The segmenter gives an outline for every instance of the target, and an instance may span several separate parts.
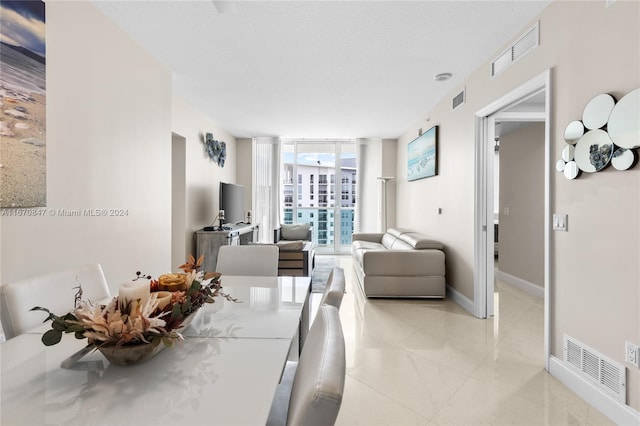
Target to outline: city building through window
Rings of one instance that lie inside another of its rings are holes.
[[[297,176],[296,184],[291,180],[284,179],[282,187],[283,195],[282,216],[285,223],[301,223],[310,223],[314,228],[313,239],[319,252],[339,252],[348,251],[354,227],[355,209],[357,201],[356,192],[356,146],[354,141],[283,141],[282,151],[282,165],[281,176]],[[336,202],[336,192],[340,195],[339,202]],[[340,182],[340,187],[336,187],[336,182]]]

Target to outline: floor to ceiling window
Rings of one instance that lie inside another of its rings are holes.
[[[351,235],[354,229],[354,224],[356,201],[356,181],[357,177],[356,158],[356,146],[354,141],[305,141],[289,140],[282,143],[282,167],[281,171],[283,196],[282,215],[283,223],[310,223],[313,227],[313,238],[318,252],[336,253],[348,251],[351,243]]]

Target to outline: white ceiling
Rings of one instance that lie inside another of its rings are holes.
[[[346,138],[369,137],[397,138],[445,97],[451,96],[474,70],[520,33],[548,5],[549,1],[187,1],[104,1],[94,0],[95,4],[172,72],[174,93],[207,115],[236,137],[271,136],[307,138]],[[448,82],[434,82],[434,75],[448,71],[454,75]]]

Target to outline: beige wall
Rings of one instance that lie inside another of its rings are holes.
[[[183,227],[184,241],[177,243],[184,247],[184,258],[193,252],[193,231],[211,223],[218,210],[218,186],[220,181],[235,182],[237,157],[234,138],[212,120],[171,94],[171,73],[137,45],[89,2],[47,2],[47,182],[48,203],[46,217],[4,217],[0,218],[2,255],[0,280],[5,282],[92,262],[101,262],[112,291],[116,291],[119,283],[133,277],[138,269],[155,276],[178,267],[172,262],[171,207],[172,132],[185,139],[185,216]],[[203,141],[206,131],[227,143],[227,160],[224,169],[213,163],[204,152]],[[49,212],[58,209],[90,209],[126,209],[125,217],[63,217]]]
[[[640,3],[617,1],[607,8],[604,1],[590,2],[554,1],[540,16],[540,46],[495,78],[488,77],[491,58],[435,108],[425,114],[432,124],[440,125],[439,176],[408,183],[405,177],[398,181],[398,225],[415,228],[445,242],[447,258],[447,283],[468,298],[473,299],[474,189],[474,113],[548,68],[552,69],[551,133],[552,167],[560,157],[564,127],[572,120],[579,119],[586,103],[597,94],[607,92],[619,97],[640,86]],[[570,181],[554,171],[551,177],[551,211],[569,214],[569,232],[554,232],[551,236],[551,273],[550,284],[551,354],[562,360],[562,340],[565,333],[579,340],[612,359],[624,365],[624,341],[640,342],[640,167],[627,172],[618,172],[611,169]],[[407,130],[398,143],[398,176],[406,176],[406,151],[408,143],[424,123],[423,118]],[[629,367],[627,382],[630,406],[640,410],[640,374],[637,368]],[[452,111],[449,100],[465,86],[467,91],[467,103]],[[415,204],[420,199],[419,208],[406,209],[401,207]],[[443,215],[436,215],[436,207],[443,207]]]
[[[117,291],[118,284],[134,277],[137,270],[152,274],[162,273],[170,268],[171,73],[135,44],[89,2],[49,2],[46,7],[47,67],[47,210],[45,217],[0,217],[2,256],[2,283],[94,262],[101,262],[112,292]],[[87,217],[62,217],[55,209],[125,209],[126,216]]]
[[[233,138],[181,100],[171,98],[171,74],[87,2],[48,2],[47,7],[47,181],[48,209],[127,209],[125,217],[1,217],[1,282],[5,282],[90,262],[102,262],[112,291],[137,269],[155,275],[174,268],[170,263],[171,131],[186,139],[187,185],[187,209],[186,242],[192,231],[210,223],[218,209],[218,181],[235,181],[238,156]],[[552,68],[551,143],[553,165],[564,144],[561,136],[567,123],[578,118],[589,99],[604,91],[619,97],[640,85],[640,3],[619,1],[607,8],[604,2],[554,2],[540,15],[541,45],[496,78],[490,79],[488,62],[451,93],[451,97],[466,86],[468,102],[452,112],[449,98],[424,115],[440,127],[438,176],[408,183],[406,179],[406,145],[424,125],[423,116],[398,139],[396,172],[396,225],[414,228],[446,243],[448,285],[473,300],[474,146],[474,112],[548,68]],[[640,342],[640,167],[624,173],[609,169],[571,182],[554,172],[551,181],[551,210],[569,214],[569,232],[551,234],[551,353],[561,359],[563,333],[572,336],[620,363],[624,363],[624,341]],[[209,161],[202,148],[202,135],[208,131],[228,143],[228,160],[224,170]],[[627,382],[631,407],[640,409],[640,370],[630,367]],[[382,172],[381,163],[371,166]]]
[[[532,123],[525,127],[500,137],[500,184],[499,245],[499,270],[540,287],[544,287],[544,150],[545,146],[544,133],[544,123]],[[508,208],[508,214],[504,212]]]
[[[219,181],[236,183],[236,163],[238,159],[235,138],[223,129],[214,121],[197,110],[181,99],[174,96],[172,104],[172,131],[186,139],[186,221],[184,234],[186,250],[185,256],[196,253],[193,238],[193,232],[211,224],[219,212]],[[227,148],[227,157],[224,167],[220,167],[210,159],[204,149],[204,139],[206,133],[212,133],[215,140],[225,141]],[[179,265],[172,265],[172,270],[176,270]]]
[[[253,145],[252,139],[248,138],[241,138],[236,140],[237,149],[236,160],[237,176],[236,184],[244,185],[245,189],[244,197],[245,199],[245,212],[253,210],[252,203],[253,179],[252,149]]]
[[[378,232],[380,220],[380,184],[376,177],[382,176],[382,140],[379,138],[357,139],[358,151],[357,202],[357,209],[356,232]]]
[[[380,176],[391,177],[395,178],[389,181],[388,181],[386,186],[387,190],[387,228],[394,227],[396,226],[396,170],[397,145],[397,140],[382,139],[381,172]]]

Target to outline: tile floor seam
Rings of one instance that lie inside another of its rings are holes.
[[[426,417],[422,414],[418,412],[399,401],[367,383],[362,381],[358,378],[351,375],[352,374],[346,373],[351,379],[356,381],[362,385],[368,388],[374,392],[392,401],[405,409],[422,418],[427,422],[431,422],[431,419]]]

